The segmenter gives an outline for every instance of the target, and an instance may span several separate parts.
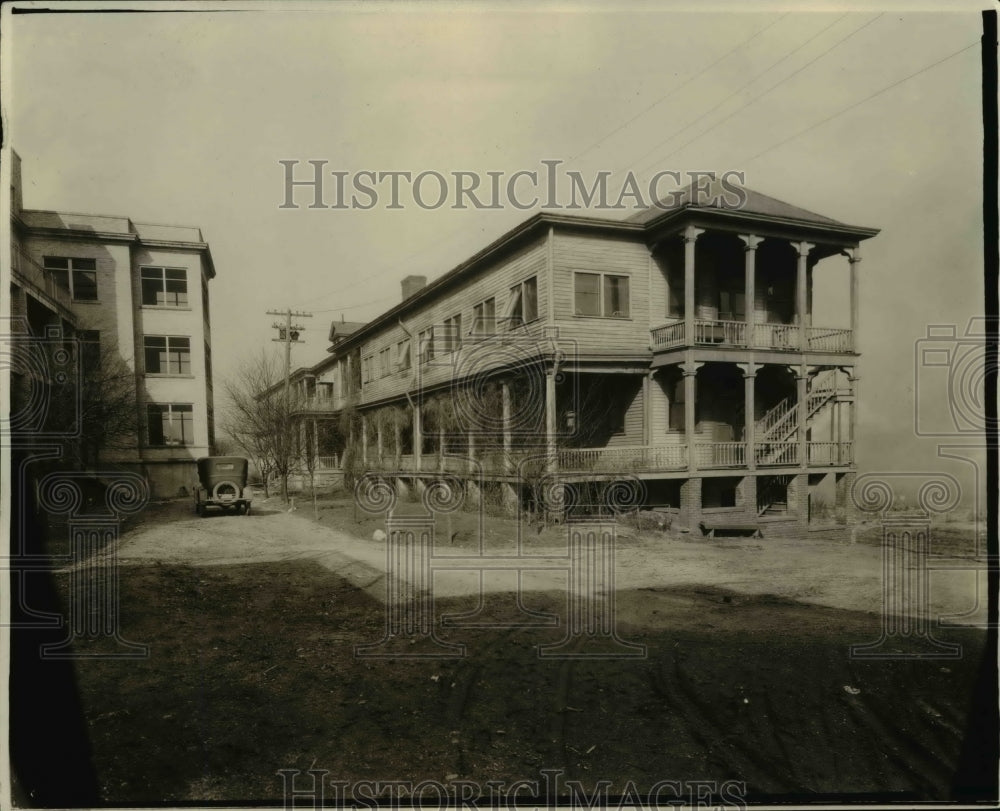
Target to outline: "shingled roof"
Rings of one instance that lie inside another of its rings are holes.
[[[670,195],[655,204],[628,217],[625,221],[645,225],[663,215],[686,208],[726,210],[737,210],[745,214],[757,214],[767,217],[798,221],[823,225],[846,225],[838,221],[801,208],[745,187],[741,188],[745,195],[745,203],[737,209],[732,207],[735,200],[735,193],[721,188],[719,181],[709,184],[707,193],[703,184],[700,194],[694,195],[694,183],[678,193]]]

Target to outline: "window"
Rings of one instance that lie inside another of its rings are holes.
[[[79,359],[82,371],[87,374],[87,371],[97,369],[100,364],[100,332],[96,330],[77,330],[76,335],[79,345]]]
[[[69,292],[75,301],[98,301],[96,259],[53,257],[45,256],[44,261],[44,267],[49,270],[56,283]]]
[[[186,269],[176,269],[157,267],[143,267],[141,271],[141,296],[142,304],[146,306],[183,307],[188,306],[187,273]]]
[[[391,372],[391,347],[388,347],[379,351],[379,373],[380,377],[387,377]]]
[[[537,288],[537,278],[533,277],[510,288],[511,298],[508,307],[508,325],[512,328],[532,322],[538,318]]]
[[[372,356],[367,356],[361,359],[361,363],[362,383],[368,383],[372,381]]]
[[[189,404],[156,404],[152,403],[147,405],[147,425],[149,446],[177,446],[193,444],[193,406]]]
[[[723,290],[719,292],[719,320],[735,320],[740,321],[745,320],[745,295],[741,292],[734,292]]]
[[[673,392],[673,396],[670,401],[668,420],[668,426],[670,431],[679,431],[683,432],[685,429],[685,388],[684,379],[682,376],[674,385]]]
[[[410,339],[405,339],[397,344],[397,366],[399,370],[406,370],[411,369]]]
[[[452,317],[445,320],[443,326],[443,352],[449,352],[460,350],[462,343],[462,321],[461,314],[457,314]]]
[[[472,333],[475,335],[484,336],[494,334],[496,330],[496,305],[495,298],[492,297],[474,306],[473,311],[473,326]]]
[[[172,336],[144,336],[145,372],[149,374],[170,375],[191,375],[191,366],[190,339],[186,337]]]
[[[613,317],[628,318],[630,313],[629,276],[578,272],[575,275],[575,313],[579,316]]]
[[[420,363],[425,363],[434,358],[435,354],[434,337],[434,331],[432,327],[419,333],[418,338],[418,351]]]

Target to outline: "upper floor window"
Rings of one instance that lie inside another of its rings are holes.
[[[574,276],[575,280],[575,314],[579,316],[614,317],[627,318],[630,314],[629,276],[600,273],[575,272]]]
[[[141,272],[141,296],[142,304],[147,306],[186,307],[188,303],[187,271],[183,269],[177,269],[158,267],[142,267]]]
[[[490,335],[496,333],[496,305],[495,298],[491,297],[473,307],[473,323],[472,334],[481,336]]]
[[[379,351],[379,373],[380,377],[387,377],[391,372],[391,347],[387,347]]]
[[[147,408],[147,433],[149,445],[154,446],[169,446],[190,445],[194,444],[193,431],[193,406],[189,404],[170,404],[148,403]]]
[[[190,339],[186,337],[172,336],[144,336],[145,373],[150,374],[175,375],[191,375],[191,366]]]
[[[66,290],[70,292],[72,298],[77,301],[98,301],[98,295],[96,259],[56,257],[44,256],[44,267],[50,271],[55,281]]]
[[[426,363],[435,357],[434,331],[433,326],[419,333],[418,337],[419,355],[420,363]]]
[[[511,329],[533,321],[538,318],[537,277],[532,277],[510,288],[511,297],[508,309],[508,323]]]
[[[411,368],[411,362],[410,339],[404,339],[397,344],[397,358],[396,362],[399,370],[407,370]]]
[[[461,348],[462,342],[462,318],[460,313],[444,320],[443,329],[443,351],[447,352],[456,351]]]

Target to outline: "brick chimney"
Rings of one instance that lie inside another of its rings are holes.
[[[402,279],[401,285],[402,287],[402,299],[405,301],[426,286],[427,280],[426,276],[420,275],[410,275]]]

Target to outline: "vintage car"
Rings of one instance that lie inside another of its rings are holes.
[[[197,460],[199,483],[194,487],[195,510],[198,515],[204,515],[207,507],[218,507],[226,511],[233,510],[238,514],[250,515],[253,493],[247,482],[249,462],[246,458],[228,456],[224,457],[205,457]]]

